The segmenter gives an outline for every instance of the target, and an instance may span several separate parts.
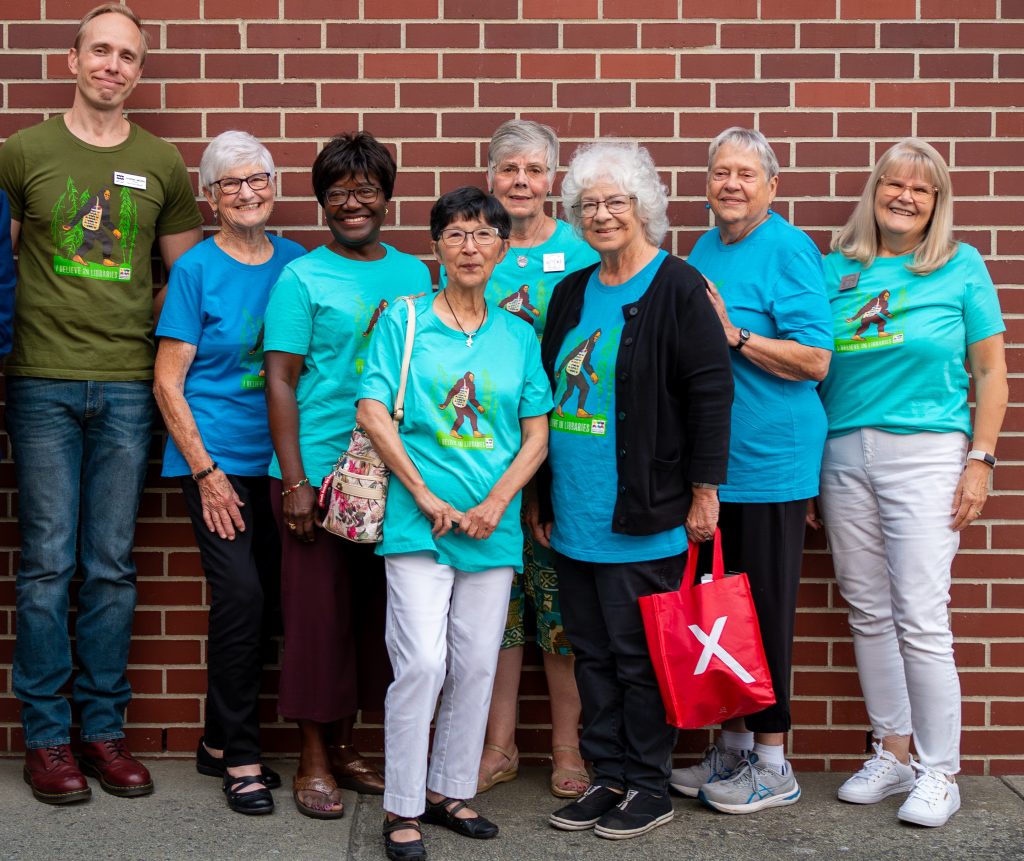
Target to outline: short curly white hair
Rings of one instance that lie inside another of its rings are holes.
[[[577,234],[582,235],[582,217],[576,215],[572,208],[579,203],[585,191],[601,182],[609,182],[636,199],[635,212],[643,224],[646,238],[654,246],[660,246],[669,227],[667,214],[668,193],[658,174],[652,158],[647,149],[632,141],[604,139],[581,146],[573,155],[562,183],[563,204],[566,220],[572,224]]]

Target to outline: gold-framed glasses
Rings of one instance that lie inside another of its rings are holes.
[[[453,248],[462,247],[471,235],[476,245],[481,246],[489,246],[495,243],[498,237],[498,229],[491,227],[482,227],[472,231],[466,231],[456,228],[447,228],[441,231],[440,240],[445,246]]]
[[[892,197],[899,197],[905,189],[909,192],[914,200],[923,203],[928,201],[936,195],[939,190],[936,186],[918,183],[906,183],[899,180],[882,175],[879,179],[880,186],[886,195]]]

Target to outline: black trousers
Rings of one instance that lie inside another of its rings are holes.
[[[582,703],[581,754],[594,764],[594,783],[622,789],[638,789],[657,794],[665,793],[671,769],[671,755],[678,731],[667,723],[665,711],[649,654],[637,598],[650,594],[678,590],[681,581],[686,554],[644,562],[612,563],[585,562],[557,555],[563,622],[575,654],[575,675]]]
[[[207,528],[203,520],[200,493],[191,477],[182,478],[181,484],[210,592],[209,628],[207,650],[208,687],[206,704],[205,741],[209,747],[223,749],[225,766],[234,767],[259,763],[260,757],[258,702],[263,662],[261,652],[267,605],[276,606],[280,580],[280,548],[277,527],[271,511],[268,477],[226,476],[244,504],[241,511],[246,531],[237,533],[234,540],[223,539]]]
[[[719,525],[722,535],[723,561],[727,571],[747,572],[776,698],[775,704],[744,718],[749,731],[764,733],[786,732],[791,728],[790,685],[795,614],[805,535],[806,500],[776,503],[721,503]],[[707,567],[700,566],[699,571],[710,570],[710,558]]]

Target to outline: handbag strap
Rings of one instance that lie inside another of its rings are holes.
[[[407,305],[407,315],[406,334],[398,390],[396,396],[392,417],[396,427],[400,424],[404,416],[404,403],[415,332],[415,309],[412,297],[402,297]]]
[[[696,576],[698,561],[699,550],[702,545],[691,540],[688,543],[688,551],[686,565],[680,591],[693,587]],[[723,580],[725,573],[721,543],[721,531],[716,527],[713,539],[712,581]]]

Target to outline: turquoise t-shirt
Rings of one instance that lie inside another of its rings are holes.
[[[547,414],[551,406],[550,386],[541,364],[539,343],[531,330],[490,304],[486,320],[468,347],[465,334],[444,325],[432,309],[433,295],[416,300],[416,327],[400,435],[407,453],[432,491],[462,512],[481,503],[521,449],[520,419]],[[382,542],[376,550],[381,555],[430,551],[440,563],[473,572],[507,565],[522,570],[523,544],[520,522],[520,494],[510,503],[497,528],[487,540],[475,540],[454,531],[436,539],[431,533],[431,525],[399,479],[390,479]],[[367,371],[359,384],[359,398],[374,399],[392,409],[400,372],[407,318],[404,302],[384,315],[367,360]]]
[[[416,258],[384,244],[385,256],[377,261],[356,261],[343,257],[323,245],[285,268],[273,289],[266,313],[265,349],[286,352],[305,357],[296,390],[299,416],[299,445],[307,477],[316,487],[347,447],[355,422],[356,394],[372,335],[385,310],[398,296],[430,293],[431,283],[428,267]],[[269,474],[280,479],[281,473],[276,453],[270,464]]]
[[[544,329],[547,307],[554,289],[566,275],[595,263],[599,260],[598,254],[578,236],[568,223],[557,219],[555,231],[547,241],[531,248],[510,248],[504,259],[495,268],[487,288],[486,297],[487,301],[531,324],[540,338]],[[442,266],[440,277],[440,287],[446,283],[446,273]]]
[[[961,242],[955,256],[941,268],[923,277],[905,269],[913,255],[877,259],[867,268],[835,251],[825,258],[825,274],[835,333],[834,352],[828,376],[819,390],[828,416],[830,437],[840,436],[866,426],[893,433],[956,432],[971,434],[968,394],[969,381],[965,363],[968,345],[1005,331],[996,290],[978,250]]]
[[[651,262],[624,284],[612,286],[601,284],[596,268],[587,283],[580,323],[567,334],[559,350],[555,381],[554,410],[550,416],[549,461],[551,466],[554,519],[551,544],[559,553],[577,560],[603,562],[643,561],[676,555],[688,547],[684,526],[651,535],[635,536],[612,532],[612,520],[618,489],[617,476],[615,410],[615,368],[624,319],[622,307],[635,302],[644,295],[667,254],[660,250]]]
[[[731,324],[768,338],[792,340],[806,346],[827,349],[832,348],[832,325],[823,279],[821,255],[809,237],[776,213],[738,243],[725,245],[716,227],[700,237],[687,261],[715,284],[724,300]],[[815,381],[788,381],[759,368],[741,352],[731,351],[734,386],[727,484],[720,486],[719,497],[724,502],[785,502],[817,496],[820,466],[827,429],[825,414],[815,390]]]
[[[246,476],[265,476],[273,452],[268,428],[263,365],[264,315],[270,291],[285,265],[307,253],[304,248],[295,242],[267,234],[273,246],[272,258],[259,265],[247,265],[226,254],[211,236],[182,255],[171,270],[167,295],[156,333],[160,337],[174,338],[198,347],[184,382],[184,393],[207,452],[226,474]],[[169,435],[164,454],[162,476],[169,477],[189,475],[192,471]]]

